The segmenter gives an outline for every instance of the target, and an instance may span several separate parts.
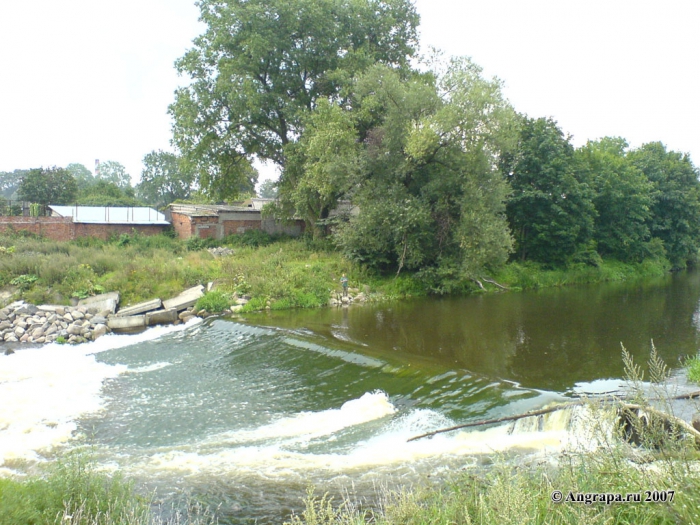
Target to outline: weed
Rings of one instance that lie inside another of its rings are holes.
[[[219,313],[228,308],[231,303],[230,297],[226,294],[218,290],[214,290],[207,293],[202,297],[198,299],[195,305],[195,310],[205,310],[210,313]]]
[[[684,364],[687,371],[687,376],[689,380],[700,384],[700,355],[696,355],[686,360]]]

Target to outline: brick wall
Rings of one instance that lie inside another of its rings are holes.
[[[172,225],[177,234],[179,238],[185,240],[191,237],[194,231],[192,222],[189,216],[175,212],[171,212],[171,219]]]
[[[22,230],[54,240],[61,241],[66,241],[74,239],[74,225],[71,217],[34,217],[2,216],[0,219],[0,232],[5,232],[9,230],[17,231]]]
[[[224,236],[235,234],[239,234],[243,233],[248,230],[261,229],[261,220],[223,220],[223,230]]]
[[[162,232],[168,226],[162,225],[140,225],[118,224],[96,224],[78,223],[74,224],[75,230],[75,238],[80,237],[95,237],[103,240],[107,240],[111,237],[123,234],[131,234],[136,232],[142,235],[156,235]]]
[[[162,232],[167,226],[163,225],[139,225],[117,224],[90,224],[80,223],[74,224],[71,217],[2,217],[0,219],[0,232],[4,232],[10,229],[17,231],[22,230],[56,241],[68,241],[80,237],[94,237],[106,240],[113,235],[130,234],[136,231],[144,235],[155,235]]]

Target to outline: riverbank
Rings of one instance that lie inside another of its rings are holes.
[[[184,242],[162,235],[157,236],[123,235],[108,242],[91,239],[62,243],[15,235],[0,237],[0,287],[4,304],[21,299],[33,304],[69,304],[73,301],[105,292],[119,291],[124,305],[175,295],[184,289],[211,282],[225,303],[220,311],[232,306],[242,313],[265,309],[309,308],[343,304],[339,279],[345,273],[350,281],[350,295],[356,303],[440,294],[456,295],[525,290],[566,285],[628,280],[640,277],[661,276],[671,268],[666,260],[649,260],[635,265],[606,260],[597,266],[579,264],[563,269],[550,269],[535,263],[510,263],[490,276],[480,280],[462,279],[451,276],[437,277],[428,271],[385,275],[376,274],[343,258],[329,243],[301,239],[275,238],[260,232],[250,232],[245,235],[229,237],[219,242],[208,241]]]

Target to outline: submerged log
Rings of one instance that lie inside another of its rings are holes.
[[[438,434],[466,428],[500,423],[514,421],[528,417],[539,416],[561,410],[583,405],[583,401],[579,402],[574,402],[528,412],[511,416],[507,416],[499,418],[479,421],[462,424],[447,428],[440,429],[413,437],[406,441],[409,442],[427,437],[431,437]]]
[[[638,424],[637,420],[643,421],[645,413],[657,418],[663,423],[663,427],[667,433],[671,434],[680,429],[695,438],[696,445],[700,446],[700,432],[687,422],[677,417],[651,407],[634,404],[625,403],[615,398],[607,398],[598,401],[619,404],[618,413],[620,424],[627,441],[637,444],[641,444],[641,435],[644,423]],[[514,421],[525,418],[543,415],[566,409],[582,406],[589,401],[581,400],[519,414],[492,419],[477,421],[458,425],[429,432],[409,438],[407,442],[413,441],[443,433],[461,429],[495,424]],[[683,396],[700,396],[700,391],[673,398],[671,399],[691,399]],[[647,427],[651,424],[647,415]]]

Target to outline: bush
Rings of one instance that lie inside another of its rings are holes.
[[[694,382],[700,384],[700,355],[696,355],[691,358],[686,360],[684,364],[687,372],[687,376],[689,380]]]
[[[230,299],[228,295],[218,290],[214,290],[207,293],[196,302],[195,307],[196,310],[205,310],[211,313],[219,313],[226,309],[230,306]]]

